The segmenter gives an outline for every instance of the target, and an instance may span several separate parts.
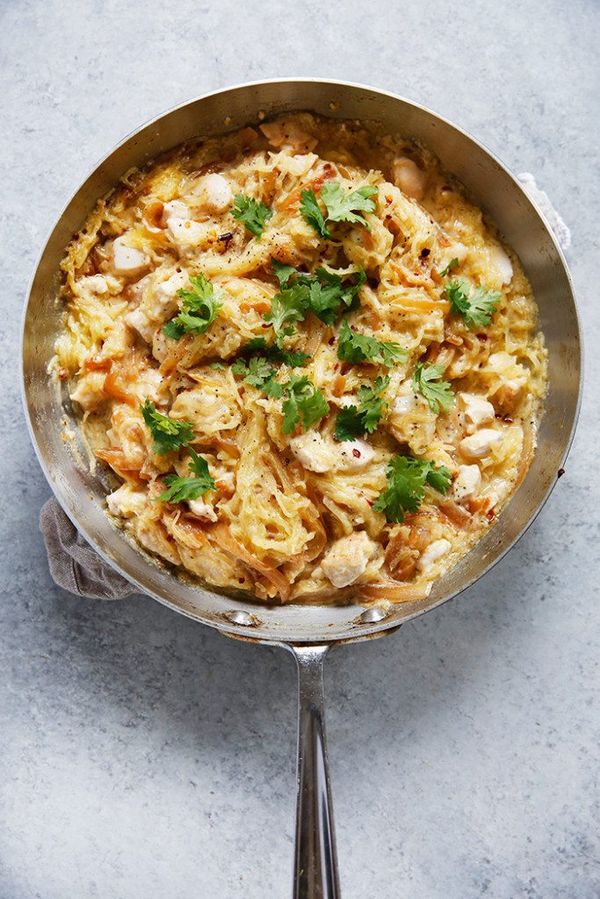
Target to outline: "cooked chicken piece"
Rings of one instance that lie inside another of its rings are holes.
[[[202,177],[194,188],[193,193],[203,207],[210,211],[219,213],[225,211],[233,203],[233,192],[229,182],[226,178],[219,174],[215,173],[211,173]]]
[[[499,431],[488,428],[484,428],[462,439],[459,444],[459,450],[462,455],[467,458],[479,459],[488,455],[493,446],[502,441],[502,435]]]
[[[441,558],[448,553],[451,548],[451,542],[443,538],[434,541],[428,545],[418,560],[417,565],[420,570],[425,571]]]
[[[364,531],[359,531],[335,541],[325,555],[321,563],[321,568],[323,572],[333,585],[339,588],[347,586],[355,582],[365,570],[368,563],[377,550],[377,546]]]
[[[130,311],[124,317],[125,322],[139,334],[146,343],[151,344],[156,328],[155,324],[150,321],[143,310],[138,308]]]
[[[413,160],[405,157],[399,157],[394,162],[392,166],[392,176],[395,185],[401,189],[404,194],[414,199],[418,200],[422,199],[425,193],[427,184],[427,176],[425,172],[417,166]]]
[[[498,244],[493,246],[489,249],[490,260],[493,266],[496,270],[501,284],[505,285],[509,284],[513,276],[513,267],[509,257],[502,247]]]
[[[126,242],[127,235],[126,234],[114,239],[112,246],[112,252],[113,266],[116,273],[126,275],[132,277],[141,274],[147,268],[150,263],[150,259],[148,255],[138,249],[128,246]]]
[[[172,240],[178,248],[180,252],[185,252],[192,248],[208,246],[212,242],[217,239],[217,230],[213,224],[208,223],[200,223],[188,218],[183,218],[172,216],[167,219],[167,231]]]
[[[362,440],[347,441],[339,443],[324,439],[317,431],[309,431],[290,440],[290,447],[293,453],[305,468],[316,473],[322,473],[338,470],[354,470],[365,466],[374,458],[375,452],[367,442]]]
[[[495,410],[493,405],[483,397],[475,394],[462,392],[458,394],[459,405],[462,410],[463,416],[469,431],[473,430],[484,424],[494,421],[495,417]]]
[[[478,465],[474,464],[468,465],[460,465],[457,476],[453,483],[453,491],[455,499],[460,502],[464,501],[471,498],[477,494],[481,485],[481,473]]]
[[[111,514],[125,518],[129,518],[140,514],[146,505],[147,495],[144,490],[136,490],[128,484],[122,484],[118,489],[106,497],[107,506]]]
[[[416,403],[416,399],[413,393],[397,396],[393,404],[392,410],[394,414],[402,415],[411,411],[415,408]]]
[[[70,395],[71,400],[78,403],[86,412],[94,409],[107,397],[103,391],[106,372],[98,371],[93,371],[84,374],[80,377],[74,390]]]
[[[188,502],[188,507],[193,515],[205,521],[217,522],[218,518],[218,514],[212,505],[201,499],[192,500]]]

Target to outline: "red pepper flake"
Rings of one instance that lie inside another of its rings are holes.
[[[361,454],[359,450],[355,448],[352,451],[353,456],[358,459],[359,458],[361,457]]]
[[[431,252],[429,248],[426,247],[422,249],[420,253],[420,257],[423,259],[427,258],[430,254],[430,252]]]
[[[495,516],[495,510],[491,507],[486,514],[487,519],[491,521]]]
[[[482,341],[482,342],[486,342],[488,339],[488,338],[487,334],[483,333],[480,333],[476,335],[478,339]]]
[[[502,420],[506,423],[508,424],[512,424],[513,423],[513,419],[510,416],[506,415],[505,415]]]

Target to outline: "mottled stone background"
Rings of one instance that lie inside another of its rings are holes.
[[[600,295],[598,146],[600,135],[600,8],[596,0],[344,2],[118,2],[114,0],[1,0],[0,13],[3,189],[0,209],[3,301],[0,430],[2,436],[0,662],[0,895],[3,899],[199,899],[272,899],[289,895],[294,793],[295,687],[292,661],[284,652],[235,644],[142,598],[109,605],[75,599],[52,587],[36,520],[48,489],[34,457],[20,410],[18,383],[19,320],[31,271],[49,229],[70,194],[100,156],[135,126],[171,105],[205,91],[249,79],[295,74],[345,78],[387,88],[424,103],[477,135],[516,171],[532,170],[574,232],[570,259],[587,338],[587,387],[580,427],[565,475],[540,517],[514,551],[470,593],[387,640],[335,651],[328,664],[329,729],[344,896],[348,899],[517,899],[591,899],[600,895],[598,661],[600,640],[598,600],[599,534],[598,416]]]

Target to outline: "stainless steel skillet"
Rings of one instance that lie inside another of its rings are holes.
[[[24,401],[33,443],[50,486],[71,520],[101,555],[144,593],[177,611],[233,637],[287,647],[296,657],[299,679],[298,803],[294,897],[333,899],[340,896],[323,723],[323,659],[330,645],[383,635],[452,598],[474,582],[507,552],[535,517],[551,491],[568,451],[578,413],[581,365],[579,328],[573,293],[565,262],[547,225],[513,177],[489,151],[461,130],[419,105],[373,88],[335,81],[292,79],[252,83],[206,95],[169,111],[132,134],[99,164],[66,207],[50,236],[34,275],[24,321],[23,340]],[[130,167],[140,165],[191,137],[213,135],[257,122],[265,116],[304,109],[331,117],[360,119],[378,124],[383,130],[418,139],[439,156],[445,168],[458,177],[494,221],[521,258],[538,303],[549,352],[550,389],[534,461],[524,481],[495,526],[453,571],[436,584],[428,599],[394,606],[297,606],[269,607],[183,583],[144,554],[112,526],[103,509],[105,490],[100,479],[89,474],[69,404],[48,381],[47,368],[61,323],[61,304],[58,299],[59,265],[65,247],[94,205]],[[65,428],[75,431],[76,441],[64,441]]]

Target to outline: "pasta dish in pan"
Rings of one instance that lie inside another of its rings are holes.
[[[400,601],[418,599],[486,533],[524,477],[532,459],[547,380],[546,353],[531,289],[517,258],[484,215],[426,148],[353,122],[333,121],[305,113],[183,146],[141,170],[130,171],[109,197],[102,199],[67,249],[63,264],[65,321],[52,365],[53,375],[65,383],[94,459],[110,472],[114,487],[107,496],[107,512],[138,544],[160,561],[212,588],[248,592],[266,602]]]

